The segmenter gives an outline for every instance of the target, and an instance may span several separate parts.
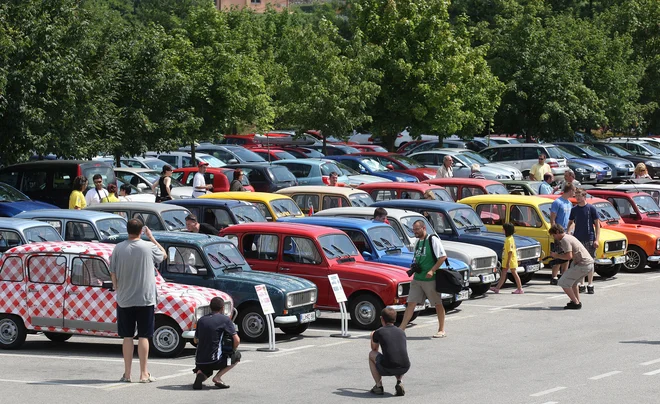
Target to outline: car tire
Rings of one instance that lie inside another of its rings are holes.
[[[308,329],[309,325],[309,323],[305,323],[301,324],[297,324],[293,326],[286,326],[280,327],[281,331],[288,335],[299,335],[303,333]]]
[[[26,341],[27,331],[21,318],[14,315],[4,314],[0,314],[0,348],[5,349],[18,349]]]
[[[443,300],[443,306],[445,310],[445,312],[448,312],[454,310],[462,304],[462,301],[456,301],[449,303],[445,303]]]
[[[72,334],[57,333],[49,332],[44,332],[44,335],[51,341],[57,343],[62,343],[68,340],[72,337]]]
[[[258,304],[250,304],[239,309],[239,313],[237,319],[239,337],[246,342],[264,342],[268,341],[268,325],[267,320]]]
[[[370,294],[363,293],[351,298],[349,303],[351,320],[352,325],[360,329],[375,330],[381,326],[380,317],[380,313],[385,306],[379,298]]]
[[[153,337],[149,339],[150,345],[150,350],[154,352],[157,357],[170,358],[175,357],[181,354],[185,347],[187,340],[183,338],[181,329],[176,322],[169,318],[157,315],[155,323],[154,333]]]
[[[641,272],[645,269],[647,262],[648,257],[644,250],[639,247],[634,245],[630,245],[627,250],[626,256],[627,260],[623,265],[623,269],[629,272]]]
[[[622,264],[617,264],[615,265],[601,266],[597,266],[595,267],[595,271],[600,277],[605,279],[613,277],[618,273],[621,268]]]
[[[491,285],[491,283],[482,283],[478,284],[471,284],[470,287],[471,291],[472,289],[472,293],[471,297],[477,297],[483,295],[490,289]]]

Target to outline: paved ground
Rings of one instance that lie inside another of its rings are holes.
[[[620,274],[614,279],[596,283],[596,295],[584,295],[582,311],[565,311],[561,309],[568,300],[557,287],[548,285],[549,276],[541,274],[525,288],[525,295],[510,295],[511,287],[500,294],[468,301],[447,316],[447,339],[430,339],[437,326],[434,315],[421,316],[407,331],[412,368],[404,380],[408,394],[404,398],[393,397],[394,378],[385,378],[386,396],[372,397],[368,392],[372,385],[367,363],[368,333],[353,329],[349,340],[328,337],[339,329],[339,321],[333,316],[320,319],[300,338],[288,338],[278,333],[278,353],[257,352],[255,343],[242,345],[243,363],[226,375],[225,380],[232,387],[228,390],[217,390],[207,385],[203,391],[191,391],[194,348],[186,349],[183,357],[168,360],[152,359],[150,369],[158,381],[149,385],[117,383],[122,372],[121,349],[118,340],[77,337],[57,346],[40,335],[30,336],[21,351],[0,351],[0,403],[114,403],[122,402],[213,403],[222,402],[261,403],[269,401],[287,403],[402,402],[419,403],[574,403],[657,403],[660,380],[660,329],[657,309],[660,305],[660,273],[650,272],[641,274]],[[137,359],[132,377],[137,378]]]

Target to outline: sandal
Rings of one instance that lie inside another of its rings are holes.
[[[130,383],[131,383],[131,379],[130,378],[126,378],[123,374],[119,381],[121,382]]]
[[[214,382],[214,385],[219,389],[227,389],[231,387],[223,382]]]
[[[140,383],[148,383],[155,382],[156,380],[150,373],[148,377],[149,378],[144,379],[140,379],[139,382]]]
[[[432,338],[444,338],[446,337],[446,333],[444,332],[438,332],[432,336],[434,337]]]

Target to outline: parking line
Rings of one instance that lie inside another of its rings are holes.
[[[589,378],[589,380],[597,380],[611,376],[621,373],[623,372],[619,371],[612,371],[607,373],[606,373]]]
[[[554,401],[548,401],[550,402],[541,403],[544,404],[557,404],[560,402]]]
[[[316,329],[308,328],[307,331],[308,333],[309,331],[316,332],[330,334],[335,334],[340,333],[340,330]],[[356,337],[367,336],[371,334],[369,333],[365,333],[361,332],[355,333],[350,331],[349,329],[349,333],[350,333],[352,337]]]
[[[623,286],[623,285],[627,285],[627,283],[615,283],[617,284],[612,284],[598,287],[601,289],[606,289],[614,287]]]
[[[660,275],[656,275],[652,276],[646,278],[649,280],[658,279],[660,279]]]
[[[40,381],[28,381],[22,380],[4,379],[0,379],[0,382],[15,383],[25,384],[40,385],[55,385],[69,387],[76,387],[96,389],[102,389],[106,386],[96,386],[83,384],[67,383],[58,382]]]
[[[648,376],[652,376],[658,374],[660,374],[660,369],[659,369],[649,372],[643,374],[643,375]]]
[[[280,348],[280,351],[278,352],[287,352],[300,350],[309,348],[316,347],[316,345],[302,345],[304,346],[300,346],[292,348]]]
[[[519,306],[522,304],[514,304],[510,305],[501,306],[494,308],[488,310],[491,312],[495,312],[506,308],[510,308]]]
[[[318,346],[318,348],[321,348],[335,346],[352,342],[351,340],[343,340],[345,341],[341,341],[327,344]]]
[[[445,322],[452,320],[460,320],[464,319],[478,317],[475,315],[466,315],[464,316],[447,316],[445,320]],[[430,322],[437,324],[437,317]]]
[[[286,356],[289,355],[298,353],[295,351],[289,351],[287,352],[280,352],[282,353],[277,352],[270,355],[266,356],[267,358],[276,357]]]
[[[658,359],[657,359],[642,363],[639,364],[642,366],[646,366],[651,365],[656,363],[660,363],[660,358]]]
[[[549,394],[566,389],[568,387],[559,386],[557,387],[539,392],[532,394],[529,395],[532,397],[538,397]]]
[[[116,363],[118,362],[123,363],[123,359],[115,359],[95,358],[79,357],[75,357],[52,355],[15,354],[5,353],[0,353],[0,359],[4,357],[18,357],[29,358],[46,359],[50,359],[82,361],[105,362],[111,362]],[[163,362],[155,360],[149,360],[149,364],[153,364],[169,366],[175,366],[190,367],[190,364],[183,364],[167,362]],[[135,358],[134,361],[138,361]]]
[[[567,298],[569,297],[564,294],[562,294],[560,295],[548,297],[545,299],[550,300],[563,298]]]
[[[115,390],[143,384],[138,382],[133,382],[131,383],[117,383],[107,386],[102,387],[102,389],[107,390]],[[191,371],[187,369],[185,370],[180,370],[175,374],[163,376],[156,377],[156,383],[162,380],[166,380],[187,375],[191,375]]]

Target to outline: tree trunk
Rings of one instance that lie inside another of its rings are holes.
[[[191,153],[190,151],[191,157],[191,164],[194,166],[198,165],[197,164],[195,155],[196,155],[195,149],[196,151],[195,145],[195,141],[191,142]]]

